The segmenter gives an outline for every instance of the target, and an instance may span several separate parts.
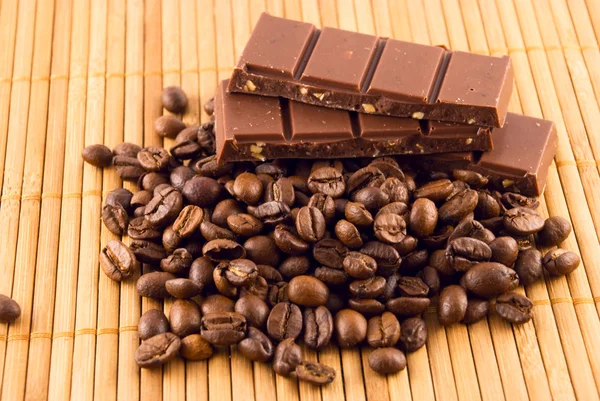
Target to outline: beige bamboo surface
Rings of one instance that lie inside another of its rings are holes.
[[[65,0],[0,0],[0,261],[0,293],[12,296],[22,306],[22,316],[13,325],[0,324],[0,400],[264,400],[332,401],[337,400],[599,400],[600,381],[600,244],[600,0]],[[549,278],[522,290],[535,302],[533,322],[513,328],[495,316],[473,325],[443,328],[431,309],[425,316],[430,335],[426,347],[408,356],[408,370],[383,378],[368,369],[369,350],[339,350],[333,346],[317,354],[304,348],[306,358],[332,365],[340,374],[330,386],[318,388],[274,375],[267,365],[247,361],[234,350],[220,350],[210,361],[190,362],[177,361],[157,370],[139,370],[132,359],[139,342],[136,331],[137,319],[146,309],[171,307],[136,296],[135,278],[119,285],[98,272],[98,251],[114,236],[100,224],[100,207],[107,193],[122,184],[115,172],[84,165],[79,155],[85,145],[102,142],[112,147],[125,140],[148,146],[163,142],[153,131],[152,121],[163,112],[159,97],[162,86],[181,85],[190,97],[190,107],[183,120],[190,124],[208,119],[201,107],[214,93],[218,80],[227,78],[261,12],[352,30],[491,55],[511,54],[517,79],[510,110],[556,121],[560,143],[542,202],[542,214],[569,216],[575,233],[562,245],[582,255],[582,266],[567,278]]]

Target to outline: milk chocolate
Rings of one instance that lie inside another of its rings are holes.
[[[243,92],[266,96],[279,96],[305,103],[366,113],[464,123],[480,126],[501,127],[505,120],[514,79],[510,58],[506,56],[500,58],[457,51],[449,51],[441,47],[423,45],[326,27],[320,30],[311,24],[262,14],[233,72],[228,90],[232,92]]]

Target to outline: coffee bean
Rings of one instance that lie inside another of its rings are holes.
[[[348,248],[338,240],[332,239],[323,239],[315,244],[313,247],[313,256],[317,261],[325,266],[337,269],[343,269],[343,260],[348,252]]]
[[[233,199],[225,199],[216,204],[211,217],[211,222],[219,226],[223,227],[227,227],[227,217],[238,214],[244,212],[244,211],[239,202]]]
[[[233,186],[233,195],[239,200],[250,205],[256,205],[261,200],[263,192],[263,185],[262,183],[255,174],[244,172],[235,179]]]
[[[170,115],[165,115],[157,118],[154,122],[154,129],[157,134],[162,137],[175,138],[179,132],[186,128],[185,124],[181,120],[174,116]]]
[[[163,312],[157,309],[150,309],[141,316],[138,325],[138,333],[141,340],[146,340],[157,335],[168,332],[170,329],[169,321]]]
[[[283,278],[281,274],[278,270],[271,266],[267,265],[257,265],[259,276],[263,277],[267,281],[272,283],[274,282],[278,282],[283,280]]]
[[[175,114],[182,114],[185,110],[187,106],[188,102],[187,97],[183,90],[179,87],[175,86],[171,86],[164,88],[161,97],[163,107],[167,110]]]
[[[465,170],[455,169],[453,172],[453,177],[458,180],[465,182],[471,186],[476,188],[485,186],[488,182],[488,178],[483,176],[476,172]]]
[[[104,145],[96,144],[85,147],[82,152],[82,158],[88,163],[94,166],[102,168],[110,166],[112,162],[113,158],[113,153],[109,148]]]
[[[200,207],[192,205],[188,205],[183,208],[176,219],[173,224],[173,229],[178,236],[182,238],[185,238],[190,236],[194,233],[198,231],[200,224],[204,218],[204,211]]]
[[[266,323],[270,313],[270,309],[264,300],[254,295],[249,294],[242,297],[237,300],[234,308],[235,312],[239,313],[245,317],[248,326],[252,326],[262,330],[266,327]]]
[[[266,301],[268,296],[269,285],[266,280],[262,276],[258,276],[250,286],[241,287],[239,294],[240,297],[243,297],[247,295],[254,295]]]
[[[200,332],[201,314],[199,306],[192,300],[177,299],[170,308],[169,319],[172,332],[182,338],[192,334]]]
[[[160,147],[146,147],[137,154],[137,158],[140,164],[144,169],[148,171],[155,172],[164,170],[168,167],[169,163],[170,157],[169,153],[164,148]]]
[[[395,348],[380,348],[371,352],[368,359],[370,368],[382,375],[393,374],[401,371],[406,368],[406,364],[407,364],[405,356],[401,351]]]
[[[237,348],[240,353],[247,358],[253,361],[260,362],[267,362],[273,357],[274,349],[272,342],[262,331],[254,327],[248,327],[247,335],[245,339],[238,343]]]
[[[172,226],[168,226],[163,232],[162,237],[162,243],[164,248],[168,253],[172,252],[178,248],[182,243],[182,238],[177,235],[173,229]],[[145,224],[149,226],[147,222]]]
[[[465,289],[457,285],[450,285],[442,290],[439,297],[439,304],[437,310],[438,319],[441,324],[445,326],[449,326],[458,323],[465,317],[468,301]]]
[[[351,309],[356,311],[366,317],[381,315],[385,310],[385,305],[378,300],[374,299],[364,299],[352,298],[348,300],[348,305]]]
[[[201,124],[197,132],[197,139],[198,143],[206,154],[214,154],[215,152],[216,141],[215,138],[215,125],[213,121],[209,121]]]
[[[201,323],[201,334],[203,338],[213,345],[218,346],[226,346],[238,343],[245,337],[246,331],[246,321],[244,316],[235,312],[216,312],[203,315]]]
[[[329,344],[334,330],[333,321],[333,317],[329,309],[325,306],[319,306],[314,309],[310,308],[306,308],[303,313],[304,331],[304,341],[307,346],[312,349],[318,350],[322,349]]]
[[[572,227],[568,219],[558,216],[552,216],[545,220],[543,229],[537,233],[538,243],[543,246],[558,246],[568,238],[572,230]]]
[[[323,215],[327,223],[332,222],[335,215],[335,201],[331,196],[320,193],[312,195],[307,205],[309,207],[314,207],[318,209]]]
[[[382,276],[387,277],[397,271],[400,265],[401,258],[398,252],[391,246],[378,241],[369,241],[360,250],[360,252],[374,259],[377,265],[377,273]]]
[[[307,179],[307,187],[312,193],[322,193],[330,196],[333,198],[338,198],[343,195],[346,188],[341,172],[331,167],[323,167],[314,170]]]
[[[133,240],[129,247],[139,261],[143,263],[154,264],[159,264],[167,255],[166,251],[163,246],[149,241],[143,240]]]
[[[100,265],[104,273],[113,280],[119,282],[129,277],[139,269],[139,264],[136,257],[131,249],[121,242],[116,240],[110,240],[102,250],[100,256]]]
[[[429,258],[429,252],[425,249],[418,249],[405,256],[402,260],[400,266],[399,271],[404,274],[415,274],[427,265]]]
[[[181,193],[172,187],[167,187],[159,192],[147,205],[145,211],[145,218],[149,225],[153,227],[164,227],[173,222],[177,218],[183,207],[183,199]]]
[[[400,337],[401,326],[397,318],[391,312],[385,312],[380,316],[373,317],[368,321],[367,334],[367,343],[373,348],[392,347],[397,343]]]
[[[166,177],[162,176],[163,175],[158,175],[158,173],[149,173],[146,175],[157,174],[157,177],[161,177],[161,181],[163,180],[166,182],[162,182],[155,186],[153,186],[153,196],[157,196],[158,195],[164,190],[168,188],[172,188],[168,183]],[[144,189],[151,190],[150,188],[146,188]]]
[[[315,307],[323,305],[326,303],[329,296],[329,288],[320,280],[314,277],[305,275],[301,275],[293,278],[290,280],[288,288],[288,296],[290,301],[298,305],[310,307]]]
[[[210,343],[203,338],[200,334],[192,334],[182,338],[179,353],[181,357],[187,360],[196,361],[204,360],[210,358],[213,354],[213,348]]]
[[[136,287],[138,294],[143,297],[156,298],[167,298],[169,294],[166,289],[166,282],[176,278],[173,274],[164,272],[152,272],[143,275],[137,280]]]
[[[390,202],[399,202],[408,203],[409,199],[409,194],[408,189],[404,183],[399,178],[395,177],[388,177],[380,187],[380,188],[388,197]]]
[[[421,278],[415,277],[404,276],[398,278],[397,285],[399,293],[403,296],[414,297],[426,297],[429,292],[429,288]]]
[[[446,199],[451,193],[453,189],[452,182],[447,179],[441,179],[439,180],[430,182],[420,187],[415,191],[414,195],[416,199],[422,198],[426,198],[434,202],[438,202]]]
[[[302,363],[302,352],[300,347],[294,342],[294,338],[287,338],[278,344],[274,354],[273,363],[273,370],[278,374],[284,376],[288,376],[295,371],[296,367]]]
[[[533,209],[537,209],[539,206],[539,200],[536,198],[530,198],[523,195],[511,192],[506,192],[501,195],[501,203],[505,209],[509,209],[519,207],[523,207]]]
[[[475,265],[465,273],[461,280],[461,286],[474,295],[487,299],[496,297],[517,287],[519,283],[519,277],[515,271],[501,264],[494,262],[484,262]]]
[[[376,276],[367,279],[361,280],[355,280],[351,282],[348,288],[350,292],[353,297],[358,298],[371,299],[376,298],[383,294],[385,288],[386,282],[385,278],[380,276]]]
[[[201,156],[203,151],[202,146],[197,141],[196,134],[198,130],[197,126],[189,127],[180,132],[176,138],[175,145],[170,148],[169,151],[173,157],[178,160],[187,160],[194,159]]]
[[[274,240],[278,248],[283,252],[290,255],[300,255],[309,251],[310,247],[309,243],[300,238],[294,228],[281,224],[276,226],[273,235]]]
[[[418,237],[426,237],[432,235],[436,227],[438,219],[438,212],[434,202],[426,198],[419,198],[413,203],[409,219],[409,226],[412,233]]]
[[[466,311],[461,323],[465,324],[472,324],[484,319],[488,315],[489,311],[489,301],[473,298],[472,298],[468,300]]]
[[[0,323],[10,323],[17,319],[21,314],[21,309],[17,302],[10,298],[4,295],[0,294]]]
[[[338,345],[343,348],[350,348],[359,344],[365,340],[367,332],[367,321],[363,315],[356,311],[351,309],[344,309],[336,313],[334,320],[335,333]]]
[[[193,259],[202,256],[202,237],[197,233],[189,237],[183,241],[182,246],[184,248],[191,254]]]
[[[291,219],[291,212],[289,206],[282,202],[276,201],[262,203],[258,206],[256,208],[248,207],[248,213],[259,219],[266,225],[277,225],[281,223],[288,223]]]
[[[454,230],[453,226],[448,225],[444,225],[438,227],[431,236],[425,237],[419,240],[428,248],[431,249],[438,249],[445,248],[447,244],[449,238],[452,234]]]
[[[474,211],[478,201],[478,193],[474,190],[464,190],[459,192],[446,201],[438,210],[439,219],[449,224],[457,223],[470,213]]]
[[[160,261],[161,270],[171,273],[175,274],[180,273],[188,269],[191,265],[193,261],[192,255],[184,248],[179,248],[166,258]]]
[[[265,201],[279,201],[284,203],[291,207],[295,201],[295,191],[293,186],[289,179],[285,177],[279,177],[276,181],[272,182],[267,185],[263,185],[265,189],[265,193],[264,198]]]
[[[358,170],[351,175],[348,181],[346,187],[347,193],[351,196],[362,189],[369,187],[374,187],[379,188],[383,184],[385,180],[385,176],[382,171],[375,167],[365,167]]]
[[[249,238],[243,245],[247,255],[247,258],[253,261],[257,264],[265,264],[273,266],[277,266],[279,263],[281,255],[273,238],[262,235]]]
[[[275,307],[279,303],[284,302],[288,302],[289,300],[287,293],[288,282],[282,281],[269,286],[268,294],[267,298],[269,303],[271,307]]]
[[[416,316],[424,312],[430,304],[429,298],[419,297],[397,297],[386,302],[386,309],[391,312],[397,316],[402,317],[411,317]]]
[[[481,241],[470,237],[460,237],[449,242],[446,252],[446,256],[450,264],[458,271],[463,272],[468,270],[473,267],[476,263],[489,261],[492,255],[492,251],[488,245]]]
[[[189,279],[183,278],[178,278],[167,281],[165,284],[167,292],[174,297],[180,299],[189,299],[201,294],[203,287],[199,285],[193,281]]]
[[[297,276],[304,275],[311,267],[311,263],[310,259],[306,256],[290,256],[281,263],[279,267],[279,271],[283,277],[289,280],[290,279]]]
[[[137,154],[140,150],[141,152],[141,147],[137,145],[132,143],[125,142],[116,146],[113,150],[114,155],[117,156],[124,156],[134,158],[136,158]],[[114,163],[114,158],[113,160],[113,165]]]
[[[112,161],[113,166],[114,165],[117,172],[122,180],[129,181],[137,181],[145,172],[136,157],[120,156],[115,156]]]
[[[378,187],[365,187],[355,192],[351,198],[351,200],[361,203],[370,211],[373,213],[375,213],[385,205],[389,204],[390,200],[389,196]]]
[[[340,286],[346,284],[349,280],[349,276],[342,270],[326,267],[319,267],[315,269],[314,276],[325,283],[330,286]]]
[[[234,301],[220,294],[212,294],[204,298],[200,306],[201,310],[203,316],[213,313],[228,312],[234,312]]]
[[[405,320],[401,323],[401,332],[399,341],[402,346],[402,349],[406,352],[413,352],[425,345],[427,337],[427,327],[425,321],[419,317],[412,317]]]
[[[491,261],[498,262],[510,267],[514,264],[516,260],[519,253],[518,246],[517,242],[511,237],[506,236],[502,237],[497,238],[489,244],[492,254]]]
[[[480,190],[478,193],[478,202],[476,207],[474,211],[475,216],[477,220],[483,220],[498,217],[500,214],[500,206],[496,199],[491,195],[488,192]]]
[[[508,210],[505,214],[503,220],[504,226],[506,230],[513,234],[520,235],[528,235],[533,234],[543,229],[544,225],[544,219],[533,210],[529,208],[522,207],[518,207]]]
[[[308,242],[314,243],[322,239],[325,233],[326,225],[325,219],[320,210],[314,207],[305,206],[301,208],[296,219],[296,229],[301,238]]]
[[[346,273],[350,276],[354,278],[361,279],[366,279],[374,276],[374,275],[377,270],[377,262],[371,257],[365,254],[358,252],[348,252],[345,257],[343,261],[343,267]]]
[[[174,333],[165,333],[159,334],[144,341],[135,352],[135,360],[138,365],[143,368],[148,368],[162,365],[166,363],[177,356],[181,345],[181,340]]]
[[[519,276],[520,284],[527,286],[541,279],[543,274],[543,267],[542,254],[536,248],[519,252],[517,259],[514,265],[514,269]]]
[[[267,321],[267,330],[269,335],[275,340],[280,341],[287,338],[291,338],[295,339],[301,332],[303,324],[301,311],[297,305],[287,302],[280,302],[275,305],[271,311]]]
[[[142,190],[140,191],[135,193],[131,198],[130,202],[131,208],[137,209],[137,208],[146,206],[152,199],[154,195],[151,191],[146,190]],[[107,199],[107,205],[108,203],[108,197]]]
[[[345,216],[348,221],[357,226],[362,227],[367,227],[373,224],[374,219],[372,215],[365,207],[362,203],[352,202],[348,202],[345,207]]]
[[[523,295],[513,292],[508,292],[501,295],[496,299],[495,309],[497,314],[506,320],[514,324],[522,324],[528,322],[533,316],[532,314],[533,302]]]
[[[114,206],[118,205],[122,206],[124,210],[128,213],[132,210],[132,199],[134,195],[128,190],[124,188],[118,188],[111,191],[107,196],[106,201],[106,205]]]
[[[216,239],[237,241],[238,238],[235,233],[225,228],[220,227],[206,220],[205,220],[200,223],[200,232],[203,238],[208,241],[217,240]]]
[[[227,223],[229,227],[233,232],[242,236],[248,237],[252,236],[257,235],[263,230],[263,226],[262,222],[255,217],[249,214],[241,213],[240,214],[232,215],[227,218]]]
[[[377,215],[374,222],[374,231],[375,235],[380,241],[391,244],[396,244],[401,242],[406,237],[406,222],[402,217],[396,214],[388,213]]]
[[[296,367],[296,375],[299,380],[307,382],[311,384],[318,385],[324,385],[330,383],[335,379],[336,375],[335,369],[320,363],[306,361]]]
[[[440,275],[438,271],[434,268],[430,266],[425,266],[418,275],[418,276],[428,288],[428,295],[431,296],[436,294],[439,292],[441,284]]]
[[[196,176],[188,181],[184,186],[182,192],[183,196],[188,203],[201,207],[211,207],[217,203],[222,193],[222,186],[215,180],[208,177],[202,177]]]
[[[581,261],[580,257],[576,253],[559,248],[550,251],[545,254],[543,260],[543,266],[552,276],[559,276],[568,274],[574,271],[579,265]]]
[[[206,243],[203,247],[203,254],[213,261],[229,260],[245,258],[246,254],[246,250],[239,243],[226,239],[216,239]]]

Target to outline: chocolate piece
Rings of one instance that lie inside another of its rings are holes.
[[[226,92],[227,81],[222,81],[215,97],[217,155],[219,162],[238,161],[251,161],[281,158],[324,158],[376,156],[399,154],[421,154],[492,149],[491,129],[461,124],[372,115],[313,106],[284,99]]]
[[[465,169],[477,172],[489,178],[489,185],[503,191],[517,192],[529,196],[540,196],[545,188],[548,169],[553,159],[557,145],[557,139],[556,128],[553,122],[546,120],[516,114],[508,113],[505,125],[501,128],[494,129],[493,133],[494,149],[489,152],[468,152],[433,155],[429,157],[406,157],[402,161],[413,167],[421,168],[427,171],[444,171],[448,172],[454,169]]]
[[[263,13],[259,19],[238,63],[233,72],[228,90],[268,96],[279,96],[305,103],[367,113],[465,123],[481,126],[501,127],[504,123],[514,80],[510,58],[506,56],[500,58],[457,51],[452,52],[440,47],[428,46],[326,27],[320,30],[311,24],[279,18]]]

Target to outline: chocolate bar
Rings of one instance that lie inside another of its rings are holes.
[[[240,161],[252,161],[282,158],[323,158],[368,157],[403,154],[423,154],[480,150],[489,150],[493,148],[491,128],[462,124],[363,114],[308,105],[283,98],[268,97],[226,92],[227,81],[222,81],[219,87],[215,99],[217,155],[219,162]]]
[[[266,96],[278,96],[305,103],[366,113],[463,123],[480,126],[501,127],[505,120],[514,80],[510,58],[506,56],[500,58],[411,43],[327,27],[319,30],[313,24],[279,18],[262,13],[232,75],[228,90],[232,92],[244,92]]]

